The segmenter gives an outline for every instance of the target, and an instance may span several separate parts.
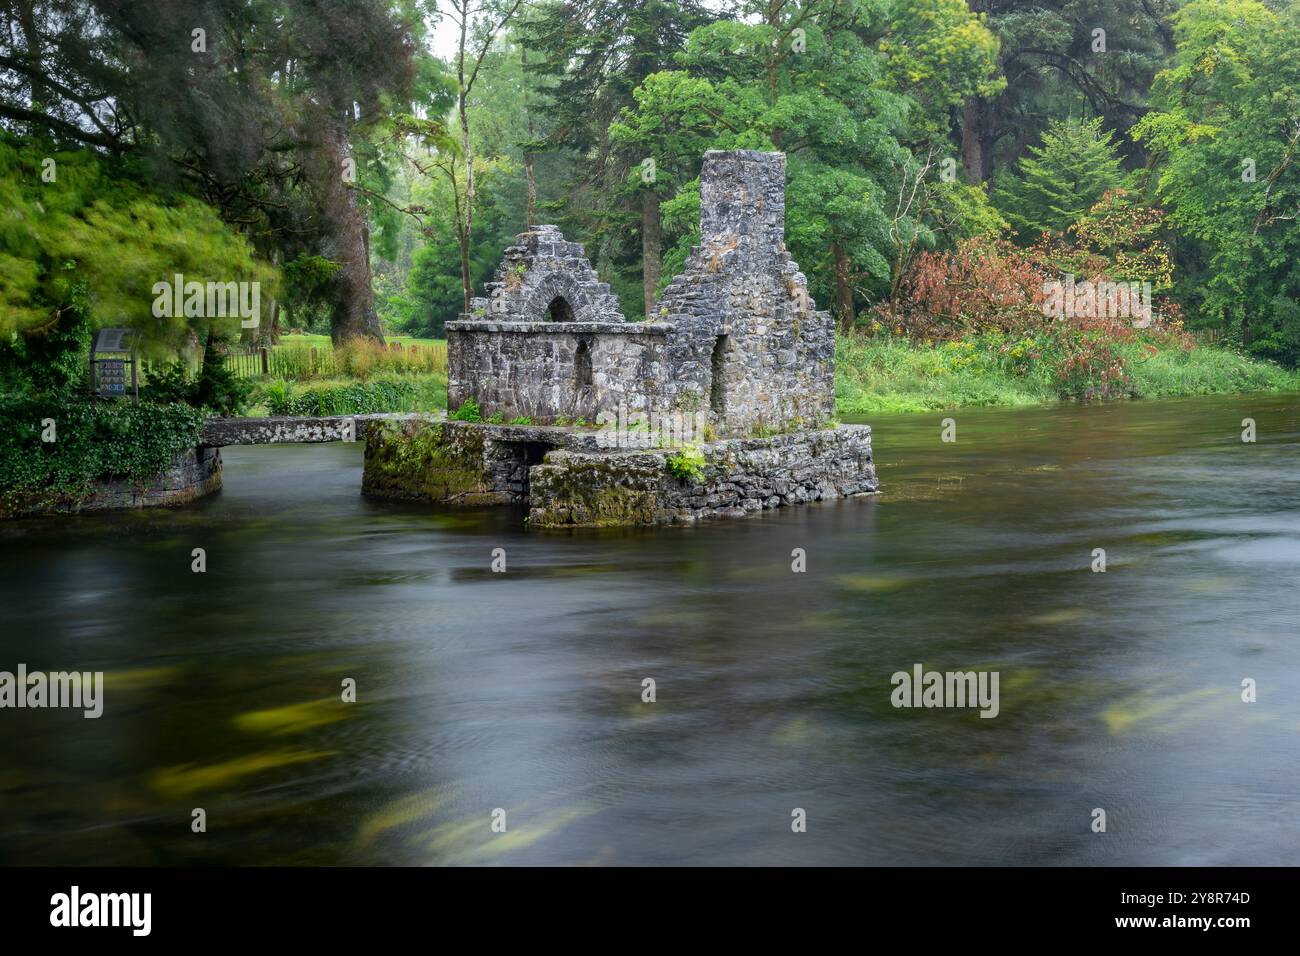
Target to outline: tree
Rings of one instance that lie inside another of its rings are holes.
[[[221,276],[231,281],[256,283],[267,300],[276,292],[276,274],[255,256],[250,243],[223,223],[211,207],[189,196],[162,193],[142,185],[142,171],[123,161],[98,157],[84,151],[56,151],[49,145],[0,137],[0,207],[5,210],[0,236],[0,341],[9,360],[38,364],[42,339],[67,332],[70,320],[86,318],[89,326],[125,325],[142,333],[145,354],[157,356],[173,353],[197,337],[204,338],[214,330],[226,336],[238,329],[240,317],[193,316],[155,307],[154,285],[181,273],[187,281]],[[52,183],[41,179],[46,160],[53,161],[56,178]]]
[[[1001,166],[1015,161],[1029,144],[1037,140],[1050,120],[1063,115],[1103,117],[1103,127],[1117,132],[1125,149],[1138,152],[1126,132],[1147,112],[1146,98],[1153,77],[1173,51],[1172,15],[1178,0],[969,0],[969,6],[1000,39],[1000,66],[1007,85],[995,96],[972,95],[965,98],[960,117],[962,157],[969,183],[989,181]],[[1139,164],[1142,158],[1130,155],[1130,161]]]
[[[1109,190],[1120,187],[1126,179],[1112,134],[1101,132],[1101,117],[1090,121],[1054,121],[1043,135],[1041,145],[1030,147],[1026,156],[1020,160],[1014,173],[1003,175],[995,182],[993,203],[1012,225],[1024,242],[1034,241],[1043,232],[1062,232],[1075,222]]]
[[[639,296],[622,296],[625,312],[649,314],[662,275],[663,235],[660,202],[672,194],[672,181],[641,174],[647,155],[632,144],[611,139],[610,127],[624,110],[635,106],[634,91],[652,74],[672,67],[691,30],[715,18],[700,0],[584,0],[577,2],[546,1],[539,4],[521,30],[521,43],[531,51],[528,64],[544,87],[538,110],[548,129],[542,145],[573,160],[562,211],[565,225],[588,239],[598,269],[639,275]],[[632,285],[609,276],[620,293]]]
[[[695,179],[703,151],[712,148],[782,149],[789,156],[786,214],[787,244],[808,275],[814,296],[832,305],[842,329],[853,327],[860,302],[888,293],[913,252],[936,242],[934,211],[983,201],[932,182],[932,157],[918,161],[899,140],[924,127],[925,108],[894,87],[880,46],[890,27],[873,5],[828,0],[794,3],[765,0],[741,7],[745,21],[723,20],[694,30],[678,59],[679,69],[652,74],[636,89],[636,104],[611,129],[611,139],[655,160],[658,187],[671,197],[663,202],[665,222],[676,242],[666,262],[680,263],[696,236],[691,211],[698,208]],[[929,54],[945,45],[919,28],[894,32],[892,52],[904,72],[906,62],[937,64],[940,58]],[[911,75],[937,75],[938,66],[918,68]],[[988,79],[992,58],[976,59]],[[960,21],[959,32],[979,26],[968,18]],[[952,25],[940,19],[933,27],[942,33]]]
[[[1193,1],[1181,10],[1175,20],[1177,51],[1173,64],[1156,78],[1156,109],[1139,124],[1134,133],[1151,151],[1156,192],[1170,210],[1169,219],[1194,246],[1184,258],[1192,266],[1183,287],[1200,324],[1222,327],[1256,352],[1295,365],[1300,359],[1300,312],[1294,304],[1300,293],[1300,114],[1300,54],[1294,41],[1300,30],[1300,6],[1293,2],[1277,13],[1255,0]]]
[[[402,96],[412,73],[411,9],[407,0],[134,0],[93,0],[15,0],[7,5],[27,27],[0,40],[0,121],[40,129],[60,141],[138,155],[161,185],[181,184],[219,210],[223,219],[245,232],[265,258],[285,262],[304,251],[325,255],[341,265],[331,329],[336,340],[362,335],[381,337],[371,298],[367,225],[351,185],[354,161],[349,141],[385,115],[390,96]]]
[[[449,18],[458,30],[458,41],[454,61],[456,76],[456,119],[458,124],[464,180],[464,201],[455,204],[457,234],[459,243],[464,311],[468,312],[473,289],[473,278],[470,259],[477,194],[475,180],[474,141],[471,135],[470,112],[470,99],[488,53],[497,37],[520,9],[523,0],[445,0]]]

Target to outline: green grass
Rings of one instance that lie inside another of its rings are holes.
[[[1009,369],[986,338],[924,346],[900,338],[849,336],[838,340],[836,379],[837,415],[846,416],[894,412],[916,412],[978,406],[1027,406],[1061,401],[1054,369],[1050,362],[1029,363],[1022,373]],[[1269,391],[1300,391],[1300,373],[1220,347],[1201,345],[1189,351],[1171,347],[1159,348],[1134,341],[1114,344],[1125,360],[1136,396],[1150,398]],[[418,375],[418,396],[387,411],[432,411],[446,408],[446,377],[435,375]],[[277,348],[330,347],[328,335],[289,335],[283,337]],[[307,388],[333,388],[356,380],[342,377],[285,384],[295,395]],[[388,340],[424,346],[444,344],[444,340],[392,335]],[[266,401],[254,394],[255,405],[246,414],[267,414]]]
[[[283,335],[274,348],[330,347],[332,342],[328,334],[319,334],[306,333]],[[386,335],[384,340],[388,343],[399,343],[405,348],[413,344],[422,346],[445,345],[446,339],[423,338],[405,335]]]
[[[303,414],[347,414],[363,412],[432,412],[446,409],[446,377],[436,374],[395,376],[388,373],[372,376],[367,382],[347,377],[314,379],[303,381],[270,380],[258,383],[253,394],[251,405],[243,414],[254,417],[283,413],[287,403],[297,404],[311,396],[320,396],[326,408],[295,412]],[[362,398],[367,399],[362,406],[354,404],[349,393],[360,388]],[[387,401],[382,400],[387,396],[400,396]],[[384,383],[390,383],[392,388],[384,388]]]
[[[837,414],[844,416],[892,412],[916,412],[975,406],[1021,406],[1058,402],[1060,397],[1053,367],[1045,361],[1028,367],[1022,374],[1009,370],[986,341],[976,339],[926,346],[895,338],[851,336],[838,341],[836,382]],[[1268,391],[1300,391],[1300,374],[1223,348],[1201,345],[1189,351],[1164,347],[1151,354],[1151,348],[1135,340],[1113,346],[1126,361],[1135,395],[1147,398]]]

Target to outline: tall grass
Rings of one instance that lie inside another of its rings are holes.
[[[1000,348],[1005,343],[978,336],[930,345],[915,343],[901,337],[850,335],[838,339],[836,378],[837,414],[847,416],[873,413],[933,411],[965,406],[1020,406],[1053,402],[1061,399],[1061,386],[1051,361],[1015,360]],[[1164,347],[1138,339],[1111,344],[1125,362],[1132,396],[1149,398],[1265,391],[1300,391],[1300,373],[1217,346],[1201,344],[1191,348]]]
[[[383,412],[430,412],[446,408],[446,377],[428,374],[400,374],[384,371],[364,380],[353,377],[293,381],[270,379],[259,384],[253,393],[254,414],[305,416],[356,414]]]
[[[272,374],[290,380],[346,377],[364,381],[376,374],[440,375],[445,377],[447,370],[447,348],[445,342],[406,346],[401,348],[387,348],[369,340],[354,340],[339,346],[286,345],[276,349],[271,359]]]

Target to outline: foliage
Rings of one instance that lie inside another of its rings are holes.
[[[1199,326],[1222,327],[1253,352],[1295,365],[1300,359],[1300,318],[1294,304],[1300,293],[1300,231],[1296,227],[1300,193],[1300,55],[1294,38],[1300,34],[1300,4],[1290,3],[1277,12],[1254,0],[1194,1],[1180,9],[1175,20],[1177,48],[1172,64],[1156,78],[1156,109],[1139,122],[1134,134],[1159,160],[1154,184],[1175,228],[1192,241],[1193,265],[1180,290]]]
[[[287,387],[282,383],[270,383],[262,389],[258,398],[265,403],[272,416],[327,416],[423,410],[430,403],[429,384],[417,377],[384,375],[365,381],[332,381],[312,382]]]
[[[285,379],[300,380],[346,376],[363,380],[377,374],[440,375],[445,377],[447,368],[447,349],[445,343],[427,343],[396,348],[391,344],[387,346],[365,339],[354,339],[333,347],[327,339],[316,346],[301,344],[297,341],[285,342],[275,348],[270,361],[270,373]]]
[[[68,289],[66,305],[57,310],[53,320],[42,327],[11,334],[6,341],[0,336],[0,392],[11,394],[70,394],[87,381],[91,327],[89,309],[84,282],[76,282]]]
[[[707,462],[703,452],[693,444],[689,444],[682,447],[665,459],[669,472],[682,481],[692,483],[699,483],[705,479]]]
[[[217,415],[230,416],[239,414],[247,404],[252,386],[222,364],[221,353],[210,343],[198,374],[191,376],[187,365],[182,359],[150,368],[147,380],[140,390],[141,399],[159,404],[184,403]]]
[[[1065,237],[1055,243],[1050,254],[1064,271],[1089,278],[1107,278],[1119,281],[1148,281],[1156,293],[1171,289],[1175,270],[1173,252],[1165,236],[1165,211],[1144,203],[1127,190],[1117,189],[1107,191],[1096,204],[1070,226]]]
[[[477,402],[472,398],[467,398],[463,402],[457,409],[449,413],[449,418],[460,421],[471,422],[482,422],[481,412]]]
[[[70,306],[91,317],[95,326],[127,325],[142,333],[146,347],[161,351],[177,349],[191,332],[204,333],[209,324],[228,330],[238,328],[238,317],[211,320],[155,315],[153,286],[182,274],[186,281],[256,281],[263,284],[263,302],[275,292],[275,272],[255,259],[250,244],[223,224],[211,207],[185,196],[164,196],[142,186],[125,170],[85,152],[52,154],[56,179],[51,184],[41,181],[42,158],[50,153],[36,142],[0,139],[0,285],[0,335],[17,331],[37,335]]]
[[[973,15],[965,0],[894,0],[889,4],[888,31],[878,47],[886,59],[888,84],[915,102],[911,124],[920,139],[942,140],[947,133],[951,111],[969,97],[990,98],[1002,92],[1007,82],[998,69],[999,38],[987,28],[987,17]]]
[[[1125,180],[1118,151],[1111,134],[1101,130],[1101,118],[1090,121],[1053,121],[1043,135],[1040,146],[1031,146],[1014,173],[1001,176],[996,180],[993,195],[994,204],[1026,243],[1035,240],[1043,233],[1061,233],[1071,226],[1109,190],[1122,186]]]
[[[1041,336],[1013,337],[990,332],[929,345],[895,336],[842,335],[837,344],[836,387],[838,417],[890,412],[921,412],[968,406],[1025,406],[1056,401],[1072,388],[1086,399],[1088,388],[1102,385],[1100,373],[1095,380],[1081,377],[1062,386],[1061,363],[1069,354]],[[1108,343],[1112,360],[1122,360],[1128,380],[1124,388],[1132,395],[1150,398],[1272,390],[1300,391],[1300,374],[1220,347],[1164,345],[1140,333],[1129,340]]]
[[[204,414],[185,405],[159,405],[123,401],[91,402],[83,398],[50,396],[37,398],[0,396],[0,502],[5,510],[51,508],[65,501],[83,498],[93,491],[93,482],[110,478],[150,479],[168,468],[177,454],[197,446]],[[56,430],[54,442],[42,441],[43,421],[52,418]]]

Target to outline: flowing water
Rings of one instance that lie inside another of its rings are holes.
[[[873,419],[882,494],[691,528],[561,534],[524,533],[519,510],[448,511],[361,498],[359,445],[227,448],[225,491],[186,510],[15,522],[0,527],[3,611],[0,669],[105,671],[105,714],[95,721],[70,710],[0,710],[0,862],[62,864],[1295,864],[1300,839],[1300,396],[1246,397],[956,413],[957,442],[940,442],[940,414]],[[920,663],[928,669],[998,671],[1000,711],[894,708],[891,675]],[[1256,419],[1258,442],[1241,442],[1242,418]],[[206,550],[206,573],[191,571],[193,548]],[[807,572],[791,572],[794,548],[805,549]],[[506,550],[506,573],[490,570],[495,548]],[[194,809],[206,811],[207,832],[191,832]],[[806,812],[807,832],[792,833],[793,809]],[[356,680],[356,703],[339,699],[346,678]],[[1094,807],[1106,810],[1106,833],[1093,832]],[[1092,572],[1095,548],[1105,549],[1106,573]],[[643,679],[655,680],[655,703],[642,702]],[[1242,702],[1246,678],[1256,681],[1256,702]],[[491,830],[496,809],[505,810],[505,833]]]

